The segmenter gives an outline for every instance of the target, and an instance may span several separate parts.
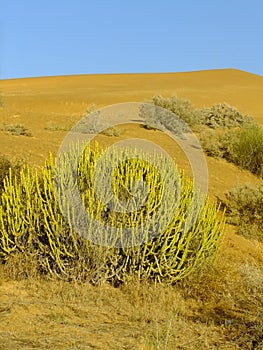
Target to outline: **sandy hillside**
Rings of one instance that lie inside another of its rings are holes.
[[[0,95],[4,104],[0,111],[0,125],[22,124],[32,132],[32,137],[20,136],[12,136],[0,131],[1,138],[0,142],[1,152],[17,158],[22,158],[28,163],[38,166],[42,165],[50,151],[56,153],[67,131],[58,129],[68,129],[78,121],[93,104],[98,108],[109,105],[122,102],[141,102],[149,100],[153,95],[160,94],[167,97],[175,94],[180,97],[190,99],[197,107],[210,106],[215,103],[226,102],[238,108],[241,112],[252,115],[263,126],[263,77],[233,69],[181,73],[89,75],[51,77],[5,80],[0,82]],[[220,196],[229,188],[239,182],[258,182],[247,172],[241,171],[232,165],[208,157],[209,175],[209,191],[214,196]],[[126,138],[132,137],[145,138],[157,142],[174,157],[178,160],[178,164],[186,169],[188,175],[191,176],[191,170],[187,161],[178,147],[164,135],[158,132],[146,131],[136,125],[124,126],[120,137],[114,138],[103,136],[99,140],[104,145]],[[217,170],[224,167],[224,179]]]
[[[262,300],[259,296],[263,291],[263,245],[235,234],[235,227],[227,226],[226,233],[215,274],[199,276],[178,290],[148,286],[144,289],[130,288],[116,289],[107,285],[97,288],[53,281],[47,282],[37,280],[15,281],[0,272],[0,349],[116,349],[262,349],[263,344],[262,323]],[[23,159],[31,165],[41,167],[49,152],[56,153],[67,132],[86,112],[94,104],[97,108],[121,102],[143,102],[158,94],[168,97],[175,94],[180,97],[190,99],[197,107],[210,106],[215,103],[225,102],[254,117],[257,122],[263,126],[263,77],[233,69],[225,69],[184,73],[87,75],[5,80],[0,81],[0,94],[3,104],[0,108],[0,127],[15,124],[22,124],[32,133],[32,137],[10,135],[0,130],[0,152],[14,158]],[[222,160],[206,157],[209,177],[208,191],[212,199],[224,200],[225,193],[238,183],[259,183],[259,179],[252,174]],[[128,124],[121,127],[121,135],[114,137],[100,135],[99,140],[103,146],[131,137],[144,138],[157,143],[176,159],[177,163],[191,176],[191,168],[188,160],[178,146],[163,133]],[[24,266],[30,266],[30,262],[24,262],[20,267],[22,278]]]

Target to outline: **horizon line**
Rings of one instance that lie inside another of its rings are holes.
[[[214,71],[233,70],[255,75],[261,77],[263,77],[263,75],[258,74],[248,71],[237,68],[229,67],[225,67],[227,68],[217,68],[203,69],[187,71],[169,71],[147,72],[129,72],[107,73],[83,73],[69,74],[47,75],[18,77],[4,78],[0,78],[0,81],[12,80],[25,79],[40,79],[44,78],[61,77],[85,76],[90,76],[121,75],[144,75],[157,74],[155,75],[162,74],[177,74],[194,73],[203,72]]]

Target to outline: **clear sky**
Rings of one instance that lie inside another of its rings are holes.
[[[173,72],[223,68],[235,68],[263,75],[263,0],[92,0],[1,0],[0,5],[0,79],[40,76],[102,73]]]

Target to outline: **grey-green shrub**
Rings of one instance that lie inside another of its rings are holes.
[[[199,111],[198,111],[190,100],[180,98],[175,95],[171,96],[172,97],[165,98],[161,95],[157,95],[152,98],[150,102],[157,106],[158,106],[170,111],[180,118],[190,126],[201,123],[200,122],[200,118]],[[161,123],[165,123],[165,126],[170,125],[168,124],[172,122],[171,120],[161,120]]]
[[[210,107],[204,107],[199,109],[198,110],[190,100],[180,98],[175,95],[170,97],[166,98],[160,95],[156,95],[149,101],[157,106],[161,107],[172,112],[187,123],[190,127],[197,125],[205,125],[212,129],[221,129],[241,127],[247,125],[253,124],[253,118],[250,116],[242,113],[236,108],[226,103],[221,103],[215,104]],[[170,120],[166,120],[165,123],[167,124],[173,122]],[[159,122],[162,124],[165,122],[160,118]]]
[[[215,104],[211,107],[204,108],[200,109],[200,113],[201,123],[213,129],[222,128],[231,128],[240,127],[250,123],[254,120],[250,116],[242,114],[238,109],[225,103],[218,103],[220,104]]]

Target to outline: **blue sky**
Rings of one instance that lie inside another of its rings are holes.
[[[0,2],[0,79],[40,76],[105,73],[174,72],[224,68],[235,68],[263,75],[263,0],[161,0],[74,0],[45,0],[8,0]]]

